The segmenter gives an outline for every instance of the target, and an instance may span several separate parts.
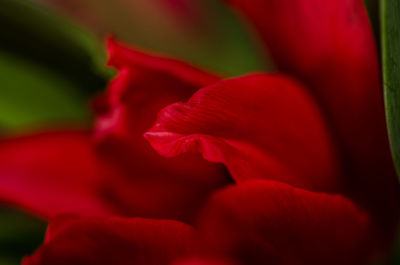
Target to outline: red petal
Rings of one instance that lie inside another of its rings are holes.
[[[301,264],[308,265],[333,264],[364,264],[358,259],[369,256],[365,245],[370,243],[368,218],[349,201],[343,197],[336,195],[329,195],[322,193],[317,193],[293,187],[279,182],[260,180],[243,183],[226,189],[216,194],[205,209],[199,223],[198,233],[203,239],[204,252],[236,257],[243,264]]]
[[[199,152],[208,160],[214,162],[221,162],[225,164],[236,181],[258,178],[277,179],[297,186],[310,188],[318,190],[332,190],[338,187],[338,166],[336,162],[335,150],[318,109],[303,87],[284,76],[256,74],[238,78],[225,80],[200,90],[186,103],[176,103],[164,109],[160,114],[156,124],[145,136],[156,150],[165,156],[174,156],[187,152]]]
[[[109,167],[110,185],[114,186],[115,193],[111,194],[116,202],[121,204],[122,208],[131,210],[127,213],[147,217],[182,219],[186,221],[192,218],[198,208],[212,191],[228,182],[228,178],[220,165],[213,164],[206,161],[199,155],[187,155],[173,159],[167,159],[159,156],[143,138],[143,133],[150,128],[155,120],[159,110],[173,102],[189,98],[192,93],[202,86],[218,80],[218,78],[176,60],[145,54],[125,47],[110,39],[108,45],[110,56],[110,64],[118,68],[119,73],[117,77],[110,85],[107,98],[103,98],[101,112],[97,120],[97,135],[99,151],[104,159],[104,164]],[[114,171],[123,177],[116,179],[113,175]]]
[[[174,221],[145,219],[135,218],[131,219],[123,218],[68,218],[56,220],[54,224],[50,223],[49,235],[47,241],[33,256],[25,258],[23,262],[24,265],[82,264],[89,265],[113,264],[158,265],[168,265],[177,258],[187,254],[192,249],[190,236],[192,231],[190,226]]]
[[[159,156],[154,152],[154,160],[145,160],[133,165],[130,149],[115,143],[100,147],[108,149],[96,151],[87,131],[70,131],[39,133],[28,136],[4,140],[0,144],[0,201],[6,202],[43,217],[48,218],[58,214],[72,213],[82,215],[118,215],[182,219],[190,221],[213,190],[219,188],[220,183],[214,183],[212,178],[216,175],[210,174],[200,179],[200,175],[187,176],[183,175],[195,163],[199,164],[195,158],[188,156],[184,159],[178,159],[184,164],[178,169],[173,172],[163,171],[152,164]],[[207,174],[206,169],[200,172]]]
[[[188,85],[201,86],[213,83],[219,80],[219,77],[213,74],[204,71],[176,59],[154,55],[130,48],[116,42],[113,38],[109,38],[107,41],[109,56],[109,60],[108,64],[119,69],[123,68],[127,66],[141,70],[151,72],[157,72],[168,75],[178,81],[185,81]]]
[[[154,218],[166,218],[191,222],[210,195],[217,189],[230,182],[228,177],[222,167],[210,167],[210,164],[199,156],[189,154],[182,157],[167,159],[160,156],[148,146],[143,146],[143,150],[133,150],[123,142],[112,139],[102,144],[99,151],[102,157],[105,170],[103,173],[108,180],[108,197],[124,215]]]
[[[320,101],[320,105],[326,113],[340,141],[341,148],[344,154],[343,158],[350,172],[348,178],[352,195],[362,202],[365,206],[372,209],[376,216],[386,218],[392,224],[385,227],[394,227],[396,220],[392,215],[398,213],[398,187],[389,149],[386,129],[377,53],[370,23],[362,0],[335,0],[331,1],[309,0],[226,0],[242,11],[258,30],[276,63],[280,69],[295,76],[309,86]]]
[[[110,84],[107,97],[102,99],[102,107],[99,114],[97,126],[99,135],[102,136],[110,134],[116,134],[120,137],[133,138],[132,141],[139,141],[133,137],[139,138],[145,129],[149,128],[154,120],[159,109],[178,100],[185,100],[198,89],[203,86],[211,84],[219,80],[219,78],[180,61],[171,58],[161,57],[144,53],[124,46],[109,38],[107,42],[109,54],[109,60],[108,64],[117,68],[119,73],[117,77]]]
[[[0,141],[0,199],[22,207],[42,216],[49,217],[59,213],[73,213],[85,215],[101,215],[114,213],[107,205],[100,192],[101,181],[96,159],[90,143],[88,133],[84,131],[69,131],[40,133],[28,136]]]
[[[107,97],[101,98],[101,107],[97,124],[97,133],[101,137],[113,135],[135,144],[143,140],[142,136],[143,132],[151,126],[154,121],[159,110],[164,107],[176,101],[188,99],[196,90],[203,86],[211,84],[219,80],[216,76],[204,72],[177,60],[149,55],[123,46],[117,43],[112,39],[108,39],[108,48],[110,55],[109,64],[117,68],[119,73],[117,77],[110,84]]]

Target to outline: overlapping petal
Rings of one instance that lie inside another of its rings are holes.
[[[153,161],[143,161],[139,164],[132,164],[133,157],[129,157],[130,149],[115,143],[108,145],[109,155],[104,154],[94,145],[89,132],[82,130],[70,130],[66,131],[43,132],[15,138],[3,139],[0,143],[0,201],[8,203],[31,212],[46,219],[59,214],[77,214],[86,216],[99,215],[111,215],[168,218],[190,221],[213,190],[219,188],[220,183],[214,183],[212,177],[206,175],[203,179],[185,176],[177,168],[176,173],[163,171],[153,166]],[[182,171],[192,166],[198,159],[188,156],[183,160]],[[203,172],[207,174],[207,169]]]
[[[0,142],[0,199],[28,210],[45,217],[50,217],[60,213],[74,213],[84,215],[108,215],[116,212],[106,202],[101,191],[102,182],[96,158],[91,146],[89,132],[80,130],[62,131],[41,133],[10,139],[5,139]]]
[[[339,0],[331,1],[309,0],[226,0],[241,11],[246,17],[254,25],[279,69],[303,81],[312,91],[329,120],[332,128],[338,138],[342,153],[342,158],[348,170],[349,194],[374,211],[375,215],[386,220],[386,227],[393,227],[391,220],[397,220],[392,214],[398,212],[398,193],[394,168],[390,154],[386,129],[379,67],[376,48],[371,26],[362,0]]]
[[[217,76],[198,69],[190,65],[175,59],[159,56],[149,54],[132,49],[116,42],[113,38],[109,38],[107,42],[109,55],[109,65],[115,67],[118,71],[118,75],[110,84],[106,96],[99,98],[97,109],[99,113],[97,123],[97,132],[99,135],[116,134],[120,137],[124,136],[133,142],[137,142],[139,137],[143,131],[149,128],[154,120],[159,109],[178,100],[184,100],[188,98],[198,89],[203,86],[211,84],[219,80]]]
[[[187,103],[178,103],[170,105],[161,112],[155,125],[144,135],[154,148],[163,155],[169,157],[188,152],[200,152],[206,160],[224,163],[236,181],[259,178],[275,179],[290,183],[296,186],[310,188],[316,190],[336,190],[340,185],[339,166],[335,149],[320,112],[313,100],[301,85],[285,76],[260,74],[255,74],[237,78],[228,79],[202,89],[192,96]]]
[[[154,166],[154,161],[158,161],[158,155],[154,152],[154,160],[146,160],[142,158],[130,157],[132,150],[124,145],[117,142],[109,143],[103,146],[95,146],[89,132],[81,130],[61,131],[39,133],[15,138],[3,139],[0,143],[0,200],[29,211],[41,217],[49,218],[58,214],[72,213],[86,216],[99,215],[110,215],[167,218],[191,221],[208,197],[214,190],[219,188],[227,177],[222,173],[216,180],[216,171],[208,171],[207,161],[203,161],[204,169],[198,173],[210,174],[202,178],[195,174],[186,176],[185,173],[201,165],[202,158],[189,155],[177,161],[172,159],[176,163],[183,163],[180,168],[169,172]]]
[[[200,87],[215,82],[219,78],[177,60],[143,53],[123,46],[112,39],[108,39],[108,48],[110,55],[109,64],[117,68],[119,74],[110,84],[106,96],[101,98],[97,105],[98,112],[96,131],[98,151],[110,173],[109,182],[116,192],[110,194],[116,202],[120,203],[122,208],[131,207],[133,213],[148,217],[182,219],[189,220],[211,192],[230,181],[222,166],[207,162],[198,155],[189,154],[175,159],[166,159],[159,156],[143,138],[143,133],[150,128],[155,120],[159,110],[169,104],[178,100],[185,100]],[[112,176],[115,172],[122,177],[117,179]]]
[[[281,69],[296,76],[311,86],[315,94],[321,101],[321,107],[326,110],[343,141],[348,152],[358,171],[367,172],[372,168],[383,170],[382,164],[390,167],[387,147],[379,72],[376,49],[369,21],[362,0],[346,0],[322,2],[317,0],[296,1],[288,0],[254,0],[250,1],[234,0],[228,0],[234,5],[240,8],[255,25],[276,62]]]
[[[121,264],[150,265],[168,265],[176,259],[188,254],[192,251],[192,246],[191,235],[192,231],[191,227],[182,223],[175,221],[134,218],[120,218],[114,217],[110,218],[80,217],[59,217],[50,223],[46,241],[42,247],[33,255],[24,259],[23,264],[26,265],[81,264],[90,265],[113,264],[117,265]]]
[[[311,87],[314,93],[321,102],[321,107],[325,109],[337,131],[343,140],[352,161],[357,163],[358,170],[363,170],[369,162],[373,162],[370,167],[388,160],[387,156],[380,158],[381,152],[377,154],[371,154],[370,149],[375,153],[382,149],[386,139],[385,135],[384,118],[377,54],[370,24],[362,0],[354,0],[322,1],[316,0],[228,0],[228,2],[240,9],[258,30],[273,58],[281,70],[297,77]],[[375,162],[373,158],[379,158]]]
[[[168,218],[190,221],[212,192],[230,181],[225,169],[221,166],[205,161],[200,155],[190,154],[174,159],[166,159],[159,156],[143,138],[143,132],[151,126],[159,109],[173,101],[187,98],[198,87],[218,79],[179,61],[147,55],[128,49],[110,40],[109,47],[111,56],[110,63],[118,68],[120,74],[111,84],[107,95],[94,104],[99,113],[94,139],[89,132],[78,132],[48,133],[23,137],[19,139],[5,139],[0,146],[0,177],[1,199],[21,206],[47,218],[59,213],[74,213],[86,215],[93,215],[114,213],[125,216]]]
[[[266,180],[257,180],[236,185],[216,193],[205,209],[199,222],[198,233],[203,239],[203,248],[205,255],[220,255],[230,257],[234,257],[243,264],[302,264],[306,265],[329,264],[363,264],[362,260],[368,256],[371,239],[371,231],[368,217],[351,202],[342,196],[317,193],[293,187],[284,183]]]
[[[100,146],[98,152],[104,169],[103,174],[107,181],[107,197],[124,215],[157,218],[166,218],[188,222],[192,222],[198,211],[213,192],[231,181],[222,166],[216,165],[211,165],[199,156],[189,154],[183,157],[168,159],[161,157],[148,146],[143,145],[143,150],[133,149],[128,145],[115,139],[109,139]],[[174,164],[176,168],[169,167],[168,163]]]
[[[170,75],[171,78],[175,78],[177,82],[182,81],[187,82],[187,85],[202,86],[218,81],[219,77],[212,73],[200,69],[180,60],[169,57],[149,53],[130,48],[116,41],[113,37],[107,38],[107,44],[109,55],[109,59],[108,64],[119,69],[123,67],[128,66],[141,70],[150,72]],[[185,93],[185,91],[181,91],[181,93]]]

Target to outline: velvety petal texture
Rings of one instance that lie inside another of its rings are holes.
[[[309,0],[225,0],[243,13],[254,25],[279,69],[297,78],[306,84],[311,90],[329,119],[331,127],[336,133],[349,174],[347,178],[351,188],[350,195],[360,198],[366,207],[373,208],[377,216],[386,216],[390,213],[399,212],[397,190],[395,174],[390,154],[386,129],[377,52],[371,26],[362,0],[339,0],[331,1]],[[387,219],[397,219],[389,216]]]
[[[159,158],[158,154],[149,147],[145,147],[155,154],[147,155],[145,149],[142,156],[139,150],[133,150],[122,142],[113,139],[103,143],[98,152],[104,169],[102,173],[108,185],[107,197],[120,211],[124,216],[135,216],[155,218],[166,218],[188,222],[192,222],[198,211],[214,191],[231,182],[224,168],[216,165],[210,171],[210,165],[198,155],[190,155],[171,159]],[[168,163],[168,161],[176,165],[176,170],[161,166]]]
[[[134,218],[130,219],[113,217],[109,218],[79,217],[60,217],[50,223],[46,241],[44,245],[32,256],[25,258],[23,262],[24,265],[52,265],[56,264],[65,265],[69,265],[73,264],[80,265],[123,264],[142,265],[169,265],[173,261],[178,258],[188,254],[192,251],[191,238],[192,230],[190,226],[175,221]]]
[[[47,218],[62,213],[73,213],[83,215],[108,215],[116,212],[107,204],[102,192],[102,184],[95,155],[91,146],[89,132],[80,130],[69,130],[40,133],[9,139],[3,139],[0,143],[0,200],[19,206],[36,214]]]
[[[167,157],[175,156],[188,152],[200,152],[206,160],[224,163],[233,177],[237,182],[259,178],[280,180],[297,186],[318,190],[331,191],[337,189],[340,185],[340,166],[337,160],[336,152],[324,121],[318,108],[304,87],[285,76],[261,74],[255,74],[247,76],[225,80],[204,88],[195,93],[187,103],[176,103],[169,106],[160,113],[157,121],[151,130],[144,134],[146,138],[158,152]]]
[[[379,166],[379,162],[388,161],[387,156],[381,157],[382,153],[377,151],[384,150],[382,146],[385,142],[385,131],[382,94],[380,83],[377,53],[369,20],[362,0],[339,0],[335,1],[301,0],[228,0],[228,2],[240,9],[258,30],[271,55],[281,70],[298,78],[309,85],[315,95],[321,102],[321,107],[325,109],[337,131],[344,142],[346,150],[358,170],[369,171],[362,168]],[[373,149],[375,154],[370,154]]]
[[[198,233],[203,239],[202,245],[205,252],[209,255],[221,255],[235,258],[243,264],[301,264],[308,265],[333,264],[363,264],[362,260],[368,257],[369,249],[367,245],[374,241],[370,238],[371,232],[368,217],[353,204],[342,196],[311,192],[278,182],[263,180],[256,180],[236,185],[216,193],[212,198],[202,214],[199,222]]]
[[[144,139],[143,134],[154,123],[158,111],[169,104],[176,101],[185,100],[200,87],[209,84],[219,79],[215,76],[204,72],[177,60],[143,53],[123,46],[109,38],[108,47],[110,55],[109,64],[117,68],[119,75],[111,82],[106,95],[100,97],[94,106],[98,112],[96,127],[96,134],[97,150],[102,159],[104,166],[108,168],[105,172],[111,185],[116,192],[109,194],[115,202],[121,204],[122,208],[130,207],[133,214],[148,217],[182,219],[186,220],[190,219],[211,192],[224,185],[230,181],[223,167],[214,163],[210,163],[201,158],[199,154],[189,154],[173,159],[167,159],[158,155]],[[116,180],[114,173],[122,176]]]
[[[93,132],[75,130],[41,133],[23,137],[5,139],[0,142],[0,200],[12,203],[47,218],[63,214],[51,220],[44,244],[32,255],[24,259],[23,265],[100,265],[104,264],[161,265],[311,265],[364,264],[381,244],[381,228],[391,230],[396,221],[398,196],[386,133],[375,44],[362,0],[228,0],[252,21],[282,74],[254,74],[223,80],[219,77],[178,60],[129,48],[109,37],[107,43],[110,58],[108,64],[117,70],[117,75],[110,83],[106,92],[98,96],[93,105],[96,115]],[[168,1],[177,9],[188,1]]]
[[[107,42],[109,55],[108,65],[115,67],[118,71],[118,75],[110,84],[106,96],[99,99],[98,110],[99,114],[97,122],[97,133],[101,135],[108,134],[116,134],[120,137],[124,136],[133,142],[137,142],[140,134],[151,126],[156,117],[157,112],[163,107],[176,101],[188,99],[196,90],[203,86],[211,84],[219,80],[216,76],[205,72],[183,62],[170,58],[160,56],[152,55],[126,47],[116,42],[113,38],[109,38]]]

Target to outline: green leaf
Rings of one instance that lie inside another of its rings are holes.
[[[400,1],[396,0],[381,0],[381,33],[382,57],[383,75],[385,99],[388,130],[393,156],[398,173],[400,173],[400,26]]]

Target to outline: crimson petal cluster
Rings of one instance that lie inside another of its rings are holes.
[[[110,84],[106,92],[95,99],[94,106],[97,116],[92,132],[71,127],[3,140],[0,144],[0,199],[50,220],[45,242],[33,255],[24,259],[24,265],[76,264],[232,265],[259,264],[361,264],[388,244],[397,218],[398,194],[386,133],[376,48],[366,12],[362,0],[232,0],[227,2],[240,11],[255,27],[279,70],[276,74],[258,73],[226,79],[196,68],[178,60],[143,52],[124,46],[112,38],[108,39],[109,64],[118,70],[118,75]]]

